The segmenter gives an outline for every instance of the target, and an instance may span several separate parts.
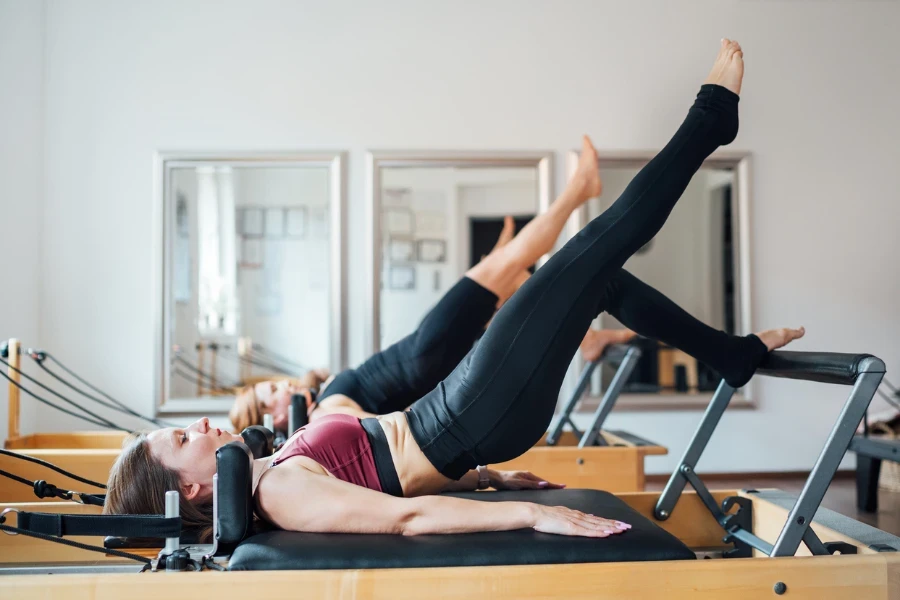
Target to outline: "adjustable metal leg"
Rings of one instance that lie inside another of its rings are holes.
[[[558,442],[566,424],[569,424],[580,438],[581,434],[574,424],[571,419],[571,414],[578,402],[581,398],[590,383],[591,376],[598,365],[600,361],[594,361],[586,364],[580,376],[575,389],[572,395],[566,403],[563,409],[549,429],[546,439],[547,445],[556,445]]]
[[[723,380],[717,389],[689,445],[665,487],[655,508],[654,515],[659,520],[665,520],[670,516],[688,481],[683,472],[684,468],[694,469],[718,423],[736,390],[730,386]]]
[[[771,556],[793,556],[800,544],[851,441],[853,436],[867,409],[884,374],[884,363],[877,358],[871,357],[862,362],[859,367],[860,374],[844,407],[798,499],[790,513],[784,528],[775,543]]]
[[[593,416],[592,421],[581,437],[578,447],[583,448],[592,446],[598,442],[605,446],[601,433],[604,422],[612,410],[624,386],[637,364],[642,354],[638,347],[632,346],[627,351],[609,386]]]

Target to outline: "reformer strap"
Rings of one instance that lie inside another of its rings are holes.
[[[72,500],[85,504],[103,506],[105,501],[105,495],[96,495],[60,489],[60,488],[43,480],[38,480],[33,482],[27,479],[8,472],[4,470],[0,470],[0,475],[32,488],[35,494],[39,498],[59,498],[65,500]]]
[[[141,556],[121,551],[94,546],[70,540],[66,540],[52,536],[22,529],[22,528],[0,524],[0,530],[12,535],[23,535],[72,547],[84,550],[102,553],[108,555],[116,556],[144,563],[148,568],[152,563],[151,559]]]
[[[181,517],[166,518],[160,515],[75,515],[29,512],[17,512],[17,527],[22,530],[59,537],[80,535],[148,538],[162,539],[181,536]]]

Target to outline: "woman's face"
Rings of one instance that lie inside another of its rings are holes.
[[[204,417],[185,428],[167,428],[153,431],[147,437],[152,455],[166,466],[179,472],[182,485],[182,494],[189,500],[198,499],[202,501],[212,496],[212,483],[216,470],[215,452],[225,444],[235,441],[242,441],[242,437],[217,428],[210,427],[208,418]]]
[[[276,430],[286,430],[288,425],[288,408],[291,402],[291,395],[299,393],[304,393],[306,390],[293,384],[290,380],[281,380],[279,381],[265,381],[254,385],[254,391],[262,414],[271,414],[273,418],[273,423]]]

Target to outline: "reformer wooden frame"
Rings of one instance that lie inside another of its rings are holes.
[[[306,597],[361,600],[422,598],[422,590],[440,590],[441,597],[466,599],[486,595],[500,599],[560,598],[577,599],[658,597],[721,600],[737,600],[776,597],[778,584],[783,584],[785,597],[813,597],[824,600],[854,598],[879,599],[900,598],[900,553],[876,551],[870,541],[853,538],[844,528],[834,529],[816,519],[812,526],[822,540],[845,542],[855,548],[856,554],[810,557],[803,546],[795,556],[782,558],[737,558],[685,561],[401,569],[309,571],[229,572],[136,574],[140,567],[134,566],[134,574],[57,574],[50,578],[37,575],[12,575],[0,577],[0,596],[7,600],[70,597],[116,598],[123,597],[159,599],[174,594],[214,594],[218,599],[245,598],[262,590],[277,596],[295,595],[300,590]],[[0,536],[0,562],[8,566],[83,565],[85,561],[107,568],[122,564],[123,560],[15,536]],[[719,552],[729,547],[722,542],[723,531],[695,493],[685,493],[671,518],[658,524],[701,555]],[[718,502],[729,496],[742,496],[753,501],[753,529],[759,536],[773,542],[789,511],[748,491],[722,490],[712,493]],[[636,493],[618,495],[636,511],[651,519],[660,493]],[[53,512],[62,503],[20,505],[20,509]],[[93,513],[96,507],[79,507],[79,513]],[[99,543],[100,538],[80,538],[87,543]]]

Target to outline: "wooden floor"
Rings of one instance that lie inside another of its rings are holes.
[[[879,492],[879,511],[875,514],[858,511],[856,505],[856,489],[853,474],[841,472],[832,483],[823,501],[822,506],[876,527],[892,534],[900,536],[900,493],[881,490]],[[800,475],[783,477],[768,477],[732,478],[718,475],[704,480],[711,489],[777,488],[795,494],[799,494],[805,482],[805,477]],[[647,491],[662,491],[666,481],[661,481],[654,477],[649,477],[646,486]]]

